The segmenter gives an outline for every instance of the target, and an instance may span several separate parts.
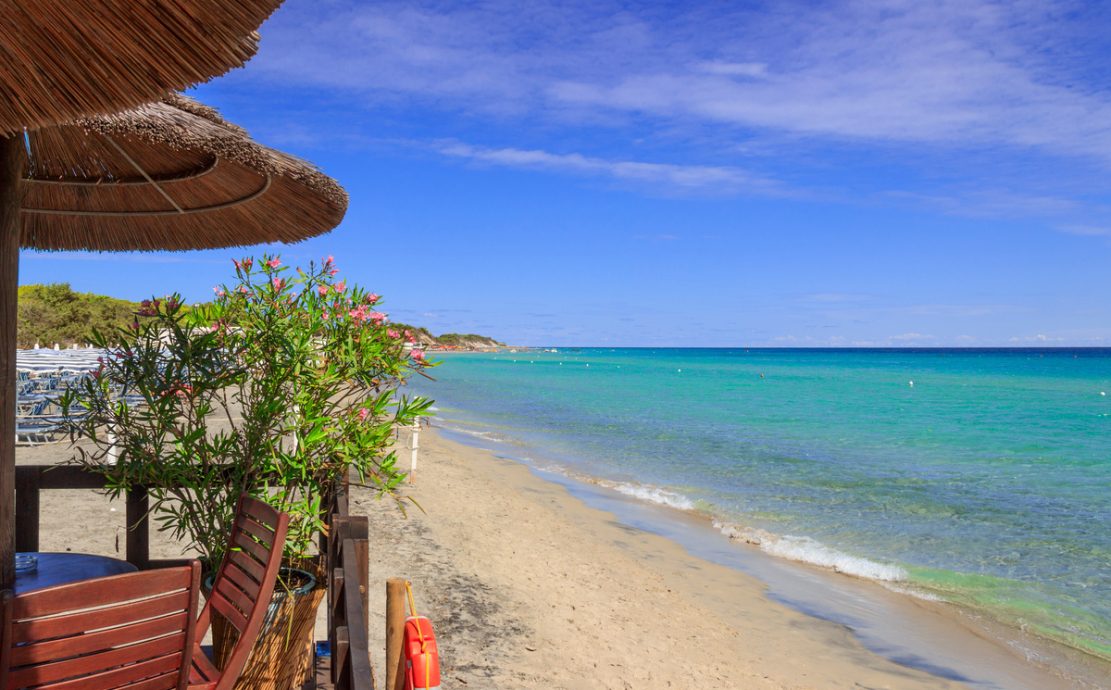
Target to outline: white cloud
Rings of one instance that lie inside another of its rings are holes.
[[[466,111],[588,117],[611,113],[870,142],[925,142],[961,145],[1002,145],[1111,160],[1111,96],[1098,88],[1077,86],[1085,55],[1076,56],[1067,19],[1072,3],[1002,2],[975,0],[864,2],[850,0],[818,7],[808,3],[777,3],[773,6],[654,9],[592,3],[494,2],[449,7],[436,3],[306,3],[288,9],[266,27],[264,49],[252,69],[280,79],[363,92],[377,103],[404,96]]]
[[[1046,344],[1061,343],[1065,342],[1065,338],[1040,333],[1032,336],[1017,336],[1009,338],[1009,342],[1013,344]]]
[[[485,148],[450,141],[437,147],[437,151],[444,155],[499,166],[590,175],[598,175],[631,182],[655,185],[673,192],[696,192],[716,194],[729,194],[747,191],[771,192],[777,187],[776,183],[733,167],[682,165],[622,160],[610,160],[588,156],[578,153],[556,153],[540,150],[527,150],[511,148]]]
[[[1111,236],[1111,226],[1106,226],[1079,224],[1067,224],[1058,226],[1058,230],[1068,234],[1084,236]]]
[[[897,343],[904,344],[917,342],[932,341],[936,340],[936,336],[913,332],[909,332],[891,336],[887,340]]]

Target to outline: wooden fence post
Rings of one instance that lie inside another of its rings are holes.
[[[41,470],[37,467],[17,467],[15,476],[16,530],[16,552],[39,552],[40,536],[40,489],[39,482]]]

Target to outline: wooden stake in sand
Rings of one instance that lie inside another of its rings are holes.
[[[386,673],[385,690],[404,690],[405,674],[403,655],[404,632],[406,615],[406,588],[409,582],[400,578],[389,578],[386,584]]]

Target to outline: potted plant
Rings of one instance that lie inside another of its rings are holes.
[[[65,427],[77,444],[75,461],[108,477],[109,490],[117,495],[134,486],[148,486],[155,524],[196,551],[209,570],[221,563],[238,494],[248,492],[291,516],[284,564],[319,580],[304,596],[285,596],[244,675],[247,686],[296,687],[311,664],[311,634],[324,586],[317,544],[325,526],[335,485],[349,476],[392,497],[403,478],[390,447],[396,430],[426,413],[432,401],[400,393],[408,378],[430,366],[419,349],[411,349],[410,334],[396,331],[378,309],[380,297],[338,279],[333,258],[290,272],[275,255],[235,262],[236,280],[216,288],[215,301],[187,309],[177,296],[144,302],[133,323],[115,333],[95,335],[96,344],[107,352],[96,375],[64,396]],[[302,584],[291,571],[277,591],[290,595]],[[275,678],[273,668],[289,671]]]

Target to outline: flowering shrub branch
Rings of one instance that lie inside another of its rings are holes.
[[[216,287],[214,302],[185,311],[178,296],[144,302],[133,323],[112,338],[123,344],[111,348],[97,376],[65,396],[66,425],[73,439],[89,439],[93,451],[78,445],[76,461],[105,474],[116,494],[136,485],[149,485],[158,524],[200,551],[210,565],[221,559],[236,497],[245,490],[292,515],[286,555],[293,560],[310,555],[315,535],[323,529],[333,485],[354,470],[360,481],[392,496],[403,478],[390,447],[395,430],[426,414],[432,401],[400,392],[410,376],[432,366],[412,344],[412,335],[390,328],[379,296],[335,278],[339,274],[332,256],[305,269],[290,270],[277,256],[265,256],[258,262],[248,258],[235,262],[235,282]],[[107,431],[112,431],[119,458],[113,463]],[[109,339],[97,335],[97,345],[104,348]],[[86,414],[68,414],[80,406]]]

